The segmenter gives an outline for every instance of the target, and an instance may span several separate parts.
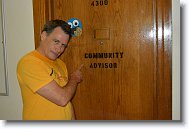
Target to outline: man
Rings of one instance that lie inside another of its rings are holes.
[[[71,30],[69,25],[65,22],[61,20],[52,20],[45,25],[41,34],[41,39],[39,47],[35,50],[24,56],[19,62],[17,68],[17,77],[20,85],[23,101],[23,119],[26,120],[70,120],[75,118],[74,111],[72,105],[70,101],[74,95],[78,84],[82,81],[82,75],[81,71],[82,65],[68,77],[68,74],[65,63],[58,58],[64,51],[71,37]]]

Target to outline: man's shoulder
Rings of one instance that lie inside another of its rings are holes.
[[[41,62],[41,60],[34,55],[35,51],[36,50],[34,50],[30,52],[25,55],[19,60],[18,64],[28,63],[33,62]]]
[[[57,60],[58,64],[65,66],[66,66],[65,62],[59,58]]]
[[[22,59],[35,59],[40,60],[40,57],[38,55],[36,50],[34,50],[30,52],[23,56]]]

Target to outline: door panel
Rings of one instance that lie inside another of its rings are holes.
[[[93,0],[46,0],[44,3],[48,8],[44,11],[48,14],[47,19],[60,19],[67,20],[71,18],[77,18],[83,23],[83,31],[81,37],[73,37],[67,49],[60,58],[67,64],[68,70],[70,73],[81,64],[85,65],[84,69],[82,70],[84,75],[84,81],[79,85],[73,101],[77,119],[86,120],[108,120],[112,119],[117,120],[121,119],[130,120],[140,120],[167,119],[171,119],[171,11],[171,0],[95,0],[93,4]],[[41,6],[36,6],[35,4],[40,3],[36,0],[34,0],[34,5],[37,9]],[[34,19],[38,19],[40,18],[34,15]],[[102,30],[106,30],[103,36]],[[36,30],[40,27],[35,25]],[[38,20],[34,20],[36,25]],[[105,36],[109,38],[100,38]]]

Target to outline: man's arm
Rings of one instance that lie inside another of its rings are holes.
[[[76,71],[72,73],[66,86],[63,87],[63,88],[58,85],[54,80],[49,83],[38,90],[37,93],[50,101],[60,106],[64,106],[71,100],[75,93],[78,83],[80,83],[82,80],[82,76],[81,71],[80,71],[83,66],[82,64]]]

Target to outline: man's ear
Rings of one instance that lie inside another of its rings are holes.
[[[45,32],[44,30],[41,34],[41,41],[45,40],[47,36],[46,30]]]

